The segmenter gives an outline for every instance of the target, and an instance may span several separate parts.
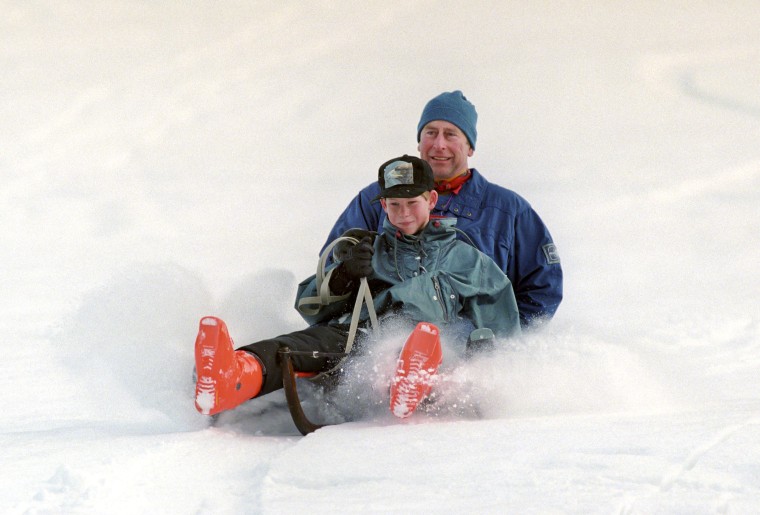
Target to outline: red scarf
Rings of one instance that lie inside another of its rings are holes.
[[[464,183],[468,181],[472,176],[469,170],[466,170],[465,172],[451,179],[442,181],[436,183],[435,188],[439,193],[449,193],[458,194]]]

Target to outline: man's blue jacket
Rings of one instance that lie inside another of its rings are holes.
[[[457,194],[440,196],[433,214],[457,218],[457,228],[466,234],[460,234],[458,238],[470,243],[492,258],[505,273],[512,283],[520,315],[521,325],[526,326],[536,319],[553,317],[562,299],[562,271],[556,247],[546,226],[527,201],[513,191],[489,182],[475,169],[471,169],[472,177],[465,183]],[[379,183],[373,182],[358,193],[337,220],[328,237],[325,246],[350,228],[361,228],[381,232],[386,216],[379,201],[371,202],[380,192]]]

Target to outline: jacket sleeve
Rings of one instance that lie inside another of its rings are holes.
[[[382,232],[383,216],[382,206],[379,201],[373,202],[371,200],[381,192],[378,184],[374,182],[361,190],[351,201],[336,221],[320,251],[320,255],[330,242],[341,236],[346,231],[353,228],[365,229]],[[331,263],[331,256],[328,262]]]
[[[476,328],[490,328],[497,337],[504,338],[519,335],[521,331],[520,316],[512,284],[500,268],[488,256],[482,256],[477,293],[463,302],[463,314],[470,319]]]
[[[529,325],[533,319],[544,317],[552,317],[560,304],[563,294],[563,274],[556,247],[547,228],[539,216],[532,208],[529,207],[518,215],[515,221],[515,242],[507,273],[509,277],[515,278],[514,288],[516,300],[520,310],[520,319],[523,326]]]

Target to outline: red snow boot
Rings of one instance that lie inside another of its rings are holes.
[[[390,410],[396,417],[405,418],[411,415],[423,399],[427,396],[431,389],[438,369],[442,361],[442,352],[438,328],[434,324],[420,322],[410,335],[403,348],[398,359],[396,373],[391,384]]]
[[[214,317],[203,317],[200,322],[199,332],[195,344],[195,359],[197,376],[195,400],[195,405],[198,411],[206,415],[213,415],[233,408],[257,395],[260,391],[263,380],[262,368],[258,360],[252,355],[244,351],[235,351],[225,323],[221,319]]]

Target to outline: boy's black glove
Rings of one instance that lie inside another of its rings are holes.
[[[348,251],[356,245],[352,242],[344,240],[337,243],[333,249],[333,258],[337,261],[343,262],[346,258]],[[354,228],[348,230],[341,235],[343,237],[350,237],[361,240],[367,237],[371,237],[371,243],[374,243],[374,240],[377,235],[377,232],[358,228]]]
[[[342,295],[350,292],[358,280],[364,277],[371,275],[373,271],[372,264],[372,257],[374,253],[373,240],[373,236],[367,235],[361,239],[358,243],[348,248],[342,261],[334,270],[330,278],[329,286],[331,291],[337,295]]]

